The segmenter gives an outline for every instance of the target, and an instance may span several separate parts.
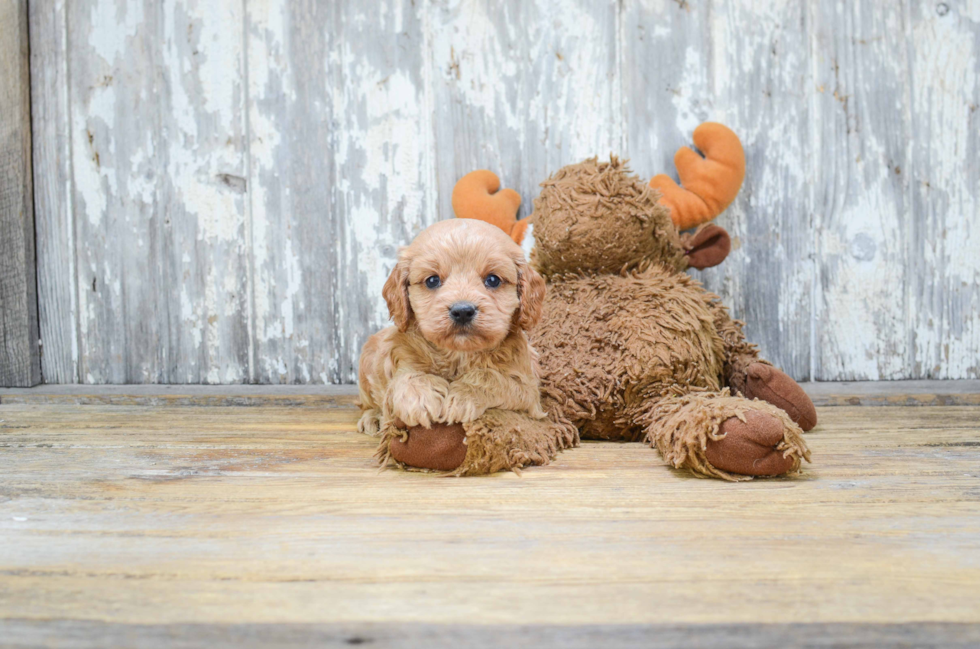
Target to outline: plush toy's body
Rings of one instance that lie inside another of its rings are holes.
[[[544,319],[530,340],[538,352],[545,397],[552,407],[574,423],[586,439],[640,441],[647,433],[640,421],[660,400],[679,387],[715,391],[721,390],[726,350],[713,320],[712,305],[700,287],[680,276],[657,267],[623,273],[550,278]],[[666,311],[683,315],[669,320],[662,317]]]
[[[543,319],[531,333],[531,343],[540,356],[543,405],[554,417],[571,421],[585,439],[645,440],[656,445],[669,463],[703,474],[734,480],[742,475],[774,475],[797,469],[801,458],[808,455],[799,427],[786,412],[766,402],[746,398],[764,396],[749,373],[779,372],[759,361],[756,348],[745,341],[740,324],[732,320],[717,298],[684,272],[693,243],[708,240],[721,229],[711,225],[682,240],[656,193],[636,178],[615,158],[606,164],[591,160],[563,168],[545,183],[535,206],[533,224],[535,243],[531,261],[548,282]],[[805,401],[801,423],[808,427],[815,423]],[[796,399],[804,394],[790,381]]]
[[[667,462],[700,475],[736,480],[747,476],[778,475],[797,470],[809,453],[800,433],[817,423],[812,402],[792,379],[759,358],[756,347],[746,342],[741,329],[717,298],[684,272],[689,267],[702,268],[718,264],[729,253],[730,240],[722,228],[705,224],[734,198],[745,170],[739,140],[724,126],[713,124],[699,127],[694,139],[710,158],[678,154],[677,162],[686,190],[659,176],[649,185],[640,181],[616,158],[604,163],[593,159],[561,169],[543,183],[531,219],[534,241],[531,263],[548,283],[542,318],[529,337],[538,354],[543,407],[563,431],[574,425],[584,439],[644,440],[657,447]],[[494,212],[494,219],[511,234],[514,209],[509,213]],[[694,234],[679,234],[678,226],[702,225]],[[670,199],[661,203],[661,185]],[[483,193],[493,183],[480,182]],[[713,150],[722,160],[710,159]]]

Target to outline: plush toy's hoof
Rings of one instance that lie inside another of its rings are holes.
[[[747,368],[744,395],[749,398],[757,398],[767,402],[785,411],[790,418],[804,431],[809,431],[817,425],[817,415],[811,399],[795,381],[779,369],[763,363],[754,363]]]
[[[466,456],[467,448],[464,442],[465,432],[462,424],[445,424],[437,423],[429,428],[418,426],[408,429],[408,439],[404,442],[397,438],[391,440],[389,450],[391,457],[400,462],[411,467],[444,471],[452,471],[462,464]]]
[[[784,438],[784,427],[782,421],[770,414],[751,410],[744,413],[745,422],[734,416],[722,422],[719,430],[726,436],[718,440],[709,439],[705,451],[705,458],[716,468],[731,473],[754,476],[773,476],[782,475],[794,469],[797,459],[791,455],[784,458],[784,451],[777,448]]]

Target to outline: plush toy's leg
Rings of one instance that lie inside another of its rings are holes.
[[[809,451],[802,437],[802,430],[781,410],[766,402],[730,395],[727,389],[720,392],[694,392],[679,396],[671,396],[649,403],[635,420],[645,429],[648,442],[658,448],[666,462],[677,468],[686,468],[699,475],[730,480],[743,480],[753,476],[774,476],[798,471],[803,458],[809,461]]]
[[[759,358],[757,347],[746,341],[742,330],[743,322],[731,319],[725,306],[715,303],[715,326],[723,341],[725,350],[724,375],[725,382],[735,393],[751,399],[756,398],[772,404],[784,410],[796,424],[806,431],[813,429],[817,422],[816,412],[811,399],[793,379],[766,361]]]
[[[725,354],[723,366],[724,382],[736,392],[742,392],[745,382],[745,373],[749,366],[760,361],[758,349],[755,345],[747,342],[742,329],[745,323],[732,319],[727,308],[718,301],[713,301],[710,306],[713,311],[715,328],[722,340]]]
[[[479,419],[463,424],[437,424],[431,428],[415,427],[407,430],[396,428],[393,423],[384,427],[377,455],[382,464],[387,464],[390,459],[407,468],[447,471],[456,476],[487,474],[509,469],[517,469],[527,466],[548,464],[560,450],[574,446],[578,440],[577,430],[569,423],[556,423],[549,419],[535,419],[525,414],[507,410],[489,409]]]

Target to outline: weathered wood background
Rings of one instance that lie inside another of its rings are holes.
[[[722,120],[742,135],[749,162],[742,196],[719,220],[735,237],[736,249],[723,266],[702,274],[709,287],[721,294],[768,357],[800,379],[974,378],[980,375],[980,0],[898,1],[519,0],[475,2],[427,0],[181,0],[32,0],[30,22],[39,303],[46,382],[351,382],[364,337],[387,322],[380,289],[399,247],[429,223],[450,216],[450,190],[458,177],[474,168],[491,167],[524,196],[526,215],[539,182],[562,165],[593,155],[624,154],[643,178],[672,168],[672,154],[702,120]]]

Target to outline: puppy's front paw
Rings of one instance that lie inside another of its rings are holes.
[[[486,407],[472,389],[452,386],[446,398],[440,420],[447,423],[464,423],[476,420],[486,412]]]
[[[358,422],[357,428],[360,433],[372,436],[378,436],[380,432],[380,424],[378,411],[373,409],[364,411]]]
[[[401,408],[396,408],[393,413],[395,419],[399,419],[403,422],[407,428],[418,426],[427,428],[439,420],[442,409],[442,404],[439,400],[427,397],[407,407]]]
[[[420,388],[416,386],[412,386],[403,390],[392,401],[392,412],[393,418],[401,419],[407,427],[421,426],[429,428],[434,422],[438,421],[443,410],[445,397],[443,393],[436,390]]]

